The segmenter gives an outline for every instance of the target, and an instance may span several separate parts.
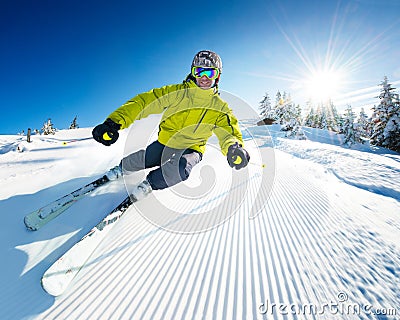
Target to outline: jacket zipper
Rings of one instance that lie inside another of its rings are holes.
[[[206,114],[208,110],[206,109],[202,115],[193,132],[194,134],[203,120],[205,116],[205,114]]]

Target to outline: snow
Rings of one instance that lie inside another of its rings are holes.
[[[386,149],[357,144],[347,147],[342,146],[343,137],[323,130],[303,128],[308,140],[293,140],[285,138],[278,125],[267,126],[271,136],[266,136],[266,127],[252,126],[256,121],[242,121],[246,143],[253,160],[245,174],[231,170],[212,139],[201,164],[194,168],[188,181],[169,190],[155,191],[150,197],[129,210],[113,228],[75,279],[65,294],[56,298],[45,293],[40,286],[40,279],[45,270],[121,201],[126,195],[126,188],[143,177],[143,172],[128,176],[127,181],[114,181],[90,194],[40,230],[35,232],[24,229],[23,218],[26,214],[90,182],[118,163],[124,154],[141,146],[154,137],[156,117],[134,123],[131,129],[122,131],[118,142],[107,148],[90,139],[91,128],[62,130],[51,136],[32,135],[32,143],[24,142],[25,137],[0,135],[0,208],[3,224],[0,241],[4,262],[1,268],[0,284],[2,289],[0,312],[2,319],[302,319],[374,319],[373,310],[400,315],[400,155]],[[261,177],[265,171],[272,172],[271,190],[257,215],[249,215],[255,198],[263,189]],[[319,314],[294,315],[291,311],[314,306]],[[205,211],[222,212],[221,216],[208,215],[205,223],[200,214]],[[360,314],[345,312],[344,307],[355,307]],[[391,314],[380,319],[396,319]]]

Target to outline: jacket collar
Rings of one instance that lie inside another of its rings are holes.
[[[193,80],[190,80],[187,82],[191,92],[192,92],[197,96],[202,96],[204,97],[218,95],[218,90],[217,92],[216,88],[204,89],[200,88]]]

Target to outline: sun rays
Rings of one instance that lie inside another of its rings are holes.
[[[289,83],[293,98],[299,97],[303,101],[311,100],[316,103],[324,102],[329,100],[344,106],[351,103],[356,103],[360,105],[371,105],[377,94],[377,87],[381,78],[367,78],[369,68],[373,68],[375,63],[382,58],[382,50],[390,41],[391,34],[400,21],[391,22],[384,31],[373,33],[372,27],[367,34],[363,31],[363,18],[353,19],[357,14],[355,6],[338,1],[335,9],[330,17],[326,15],[326,23],[321,25],[321,30],[317,29],[313,30],[307,34],[303,31],[298,31],[290,22],[274,19],[276,25],[287,43],[295,53],[297,60],[290,62],[293,67],[290,75],[281,75],[280,78],[286,78]],[[382,78],[384,73],[391,70],[382,70]],[[330,29],[324,30],[327,25]],[[286,12],[282,16],[287,16]],[[281,10],[285,10],[282,6]]]

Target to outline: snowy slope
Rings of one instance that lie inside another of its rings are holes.
[[[89,182],[119,162],[126,149],[135,150],[147,142],[149,138],[135,133],[154,130],[154,125],[137,122],[130,133],[124,131],[116,144],[107,148],[85,138],[90,137],[90,128],[57,132],[54,136],[34,136],[30,145],[17,136],[0,136],[0,208],[3,224],[0,243],[5,263],[1,266],[0,281],[3,297],[0,301],[0,318],[7,319],[373,319],[376,308],[386,308],[385,312],[400,314],[400,156],[383,149],[373,150],[367,146],[341,147],[339,137],[320,130],[305,128],[308,141],[285,140],[277,125],[269,126],[271,136],[265,136],[265,128],[247,126],[245,138],[253,159],[245,178],[232,171],[216,148],[211,144],[200,165],[196,167],[188,181],[170,190],[154,192],[150,198],[130,209],[98,248],[65,294],[57,298],[47,295],[40,287],[40,276],[50,265],[125,197],[127,191],[123,181],[115,181],[75,204],[66,212],[38,232],[30,232],[24,229],[23,217],[31,211]],[[273,152],[275,163],[272,191],[261,212],[253,218],[249,216],[254,195],[261,190],[259,174],[271,168],[272,163],[265,163],[266,169],[260,166],[263,154]],[[223,209],[223,217],[209,217],[207,226],[218,225],[207,229],[195,219],[196,213],[219,206]],[[293,315],[301,306],[312,313]],[[137,182],[144,174],[135,174],[129,178]],[[188,229],[204,229],[200,232],[182,232]],[[164,216],[176,211],[178,216]],[[129,147],[124,145],[128,135]],[[19,145],[23,152],[15,151]],[[391,319],[395,316],[379,317]]]

